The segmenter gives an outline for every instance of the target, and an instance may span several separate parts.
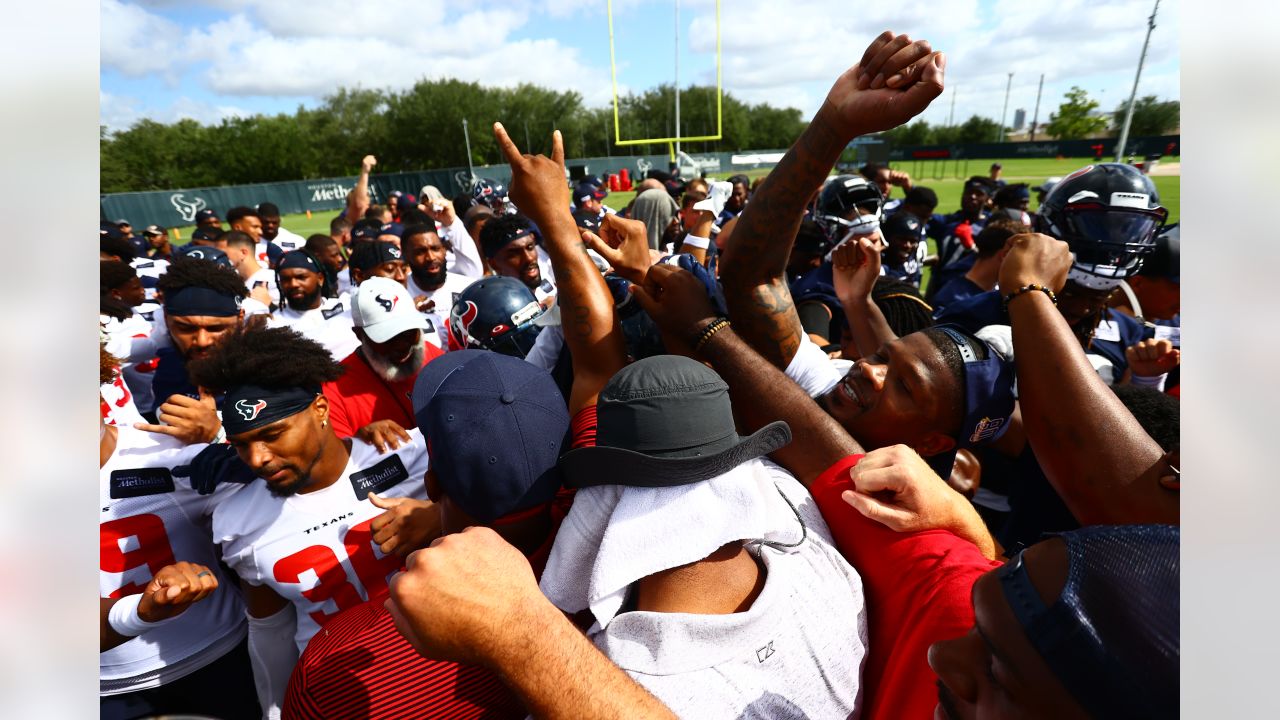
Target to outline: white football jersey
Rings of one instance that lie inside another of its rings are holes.
[[[119,426],[116,451],[100,471],[100,598],[117,598],[142,592],[158,570],[181,560],[204,565],[216,576],[220,587],[209,596],[192,605],[177,618],[100,654],[100,695],[110,695],[158,687],[204,667],[235,647],[245,636],[244,606],[238,588],[223,575],[211,536],[211,516],[216,505],[246,487],[226,482],[210,495],[200,495],[190,486],[190,478],[173,474],[172,469],[189,463],[206,445],[186,446],[171,437]]]
[[[384,591],[390,576],[400,569],[403,561],[396,554],[384,555],[372,540],[371,521],[384,512],[367,500],[368,491],[384,497],[410,497],[426,501],[424,476],[429,462],[425,441],[419,429],[410,430],[411,441],[386,454],[379,454],[373,446],[351,437],[351,458],[338,481],[321,490],[284,497],[273,495],[264,481],[255,481],[216,509],[212,529],[222,549],[223,559],[245,582],[267,586],[295,605],[297,620],[295,640],[299,653],[320,627],[339,612],[359,604]]]
[[[142,258],[136,258],[129,263],[140,278],[149,278],[150,282],[144,280],[144,286],[148,284],[152,287],[146,287],[144,292],[147,300],[154,300],[156,293],[154,285],[156,280],[167,271],[170,262],[162,259]]]
[[[458,295],[472,283],[474,279],[446,271],[446,279],[441,287],[433,291],[425,291],[417,285],[411,274],[407,281],[407,288],[411,297],[415,299],[424,295],[435,304],[434,310],[422,312],[430,325],[425,330],[425,337],[433,346],[448,351],[447,332],[445,322],[450,316],[451,309]]]
[[[267,290],[273,305],[280,305],[280,297],[277,282],[276,271],[266,267],[262,267],[249,278],[245,280],[246,288],[251,292],[258,287],[265,287]]]
[[[350,298],[344,295],[337,298],[323,298],[320,307],[302,312],[289,308],[287,303],[277,311],[269,322],[269,327],[289,327],[300,334],[321,344],[328,350],[335,360],[340,362],[352,353],[361,343],[352,331],[353,322],[350,310]]]

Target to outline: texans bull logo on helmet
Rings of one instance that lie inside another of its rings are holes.
[[[247,400],[242,399],[236,402],[235,407],[245,421],[253,421],[267,405],[266,400],[259,400],[255,403],[250,404]]]
[[[462,326],[461,330],[466,334],[470,334],[470,325],[478,316],[479,310],[474,302],[468,300],[464,301],[466,306],[464,312],[459,314],[459,319]]]

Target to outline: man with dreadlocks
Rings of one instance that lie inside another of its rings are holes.
[[[882,276],[876,278],[871,294],[871,299],[884,317],[889,327],[897,336],[901,337],[933,326],[932,309],[922,298],[918,287],[908,282]]]
[[[286,328],[248,329],[227,339],[215,353],[191,366],[192,377],[200,386],[225,394],[224,415],[228,442],[258,478],[215,510],[212,536],[222,547],[222,558],[240,577],[249,619],[249,642],[262,707],[279,711],[292,667],[309,640],[328,619],[385,591],[389,577],[401,568],[401,558],[383,543],[394,536],[407,543],[406,525],[422,529],[414,544],[426,544],[438,534],[438,511],[428,500],[423,479],[429,459],[421,432],[409,430],[409,440],[384,453],[358,438],[339,438],[329,419],[329,402],[320,387],[342,374],[342,368],[323,346]]]

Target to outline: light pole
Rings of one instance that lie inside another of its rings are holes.
[[[679,0],[676,0],[675,5],[675,131],[674,135],[675,139],[675,151],[678,157],[681,148],[680,139],[680,77],[679,73],[680,39]]]
[[[1002,112],[1000,124],[999,142],[1003,143],[1005,138],[1005,122],[1012,78],[1014,73],[1009,71],[1008,76],[1004,105]]]
[[[1040,77],[1036,103],[1030,133],[1029,141],[1034,142],[1035,136],[1036,125],[1038,121],[1038,111],[1040,104],[1043,86],[1044,74],[1042,73]]]
[[[467,158],[467,162],[469,177],[473,183],[475,177],[472,162],[472,157],[469,144],[468,120],[464,117],[462,122],[464,133],[464,139]]]
[[[1138,85],[1148,47],[1151,34],[1155,27],[1155,20],[1158,10],[1159,0],[1156,0],[1153,10],[1148,20],[1148,27],[1136,72],[1134,82],[1129,101],[1119,140],[1116,147],[1116,162],[1123,162],[1123,157],[1133,115]]]
[[[953,90],[952,95],[949,116],[947,126],[951,128],[954,124],[954,114],[956,95],[959,87],[953,86]]]

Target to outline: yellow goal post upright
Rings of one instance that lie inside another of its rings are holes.
[[[622,140],[620,131],[618,87],[612,7],[613,0],[608,0],[607,7],[609,30],[610,56],[615,137],[615,146],[629,146],[659,143],[667,143],[672,162],[676,160],[675,142],[708,142],[722,139],[723,100],[721,46],[721,0],[716,0],[715,7],[716,44],[715,51],[716,81],[716,133],[712,135],[682,137],[677,123],[675,137],[651,138]],[[678,38],[676,53],[679,54]],[[674,92],[679,93],[678,84]]]

